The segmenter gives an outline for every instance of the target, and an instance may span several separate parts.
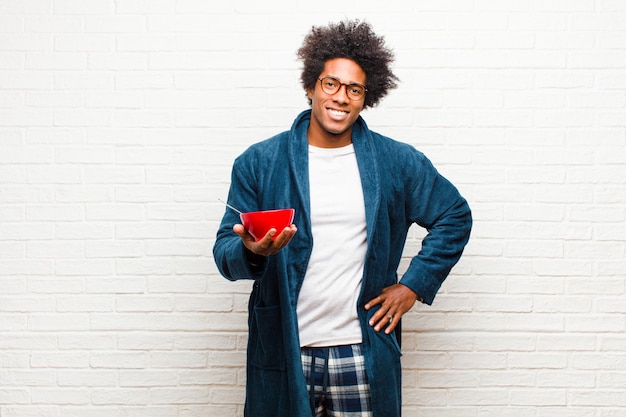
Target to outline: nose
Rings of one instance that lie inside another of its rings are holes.
[[[333,95],[333,99],[336,101],[341,102],[345,102],[349,101],[349,96],[348,98],[347,91],[348,85],[342,83],[338,91]]]

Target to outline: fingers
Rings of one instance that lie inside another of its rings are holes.
[[[390,334],[395,328],[398,324],[404,312],[396,310],[392,311],[391,309],[385,310],[381,307],[374,315],[370,320],[369,324],[378,332],[384,329],[386,334]]]
[[[297,227],[292,224],[291,226],[284,228],[276,237],[276,231],[272,237],[273,240],[271,242],[274,246],[281,249],[287,245],[291,240],[294,236],[297,231]]]
[[[294,225],[287,227],[278,234],[277,229],[270,229],[266,235],[258,241],[252,236],[248,232],[241,223],[233,226],[233,230],[242,240],[245,246],[252,252],[258,255],[267,256],[273,255],[285,247],[291,240],[297,231],[297,227]]]
[[[297,231],[296,225],[290,225],[292,226],[284,228],[278,235],[276,229],[271,229],[264,237],[259,243],[263,252],[265,256],[273,255],[283,249],[290,242]]]
[[[411,309],[417,298],[416,294],[406,286],[398,284],[383,289],[381,294],[373,299],[364,306],[367,311],[374,306],[381,305],[371,318],[369,323],[377,332],[384,329],[386,334],[391,333],[399,323],[401,318],[407,311]]]

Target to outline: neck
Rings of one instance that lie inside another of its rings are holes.
[[[309,144],[316,147],[325,148],[338,148],[347,146],[352,143],[352,129],[338,134],[334,134],[327,132],[321,132],[316,129],[309,126],[307,134]]]

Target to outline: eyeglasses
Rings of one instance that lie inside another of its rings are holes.
[[[365,95],[367,91],[366,87],[360,84],[356,83],[351,83],[349,84],[343,83],[338,79],[334,77],[330,76],[326,76],[318,79],[320,80],[322,90],[328,95],[332,95],[338,92],[342,86],[346,86],[346,93],[348,97],[352,100],[361,100]]]

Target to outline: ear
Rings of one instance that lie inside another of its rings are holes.
[[[313,93],[313,89],[311,88],[307,88],[307,96],[309,100],[312,100]]]

